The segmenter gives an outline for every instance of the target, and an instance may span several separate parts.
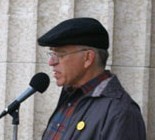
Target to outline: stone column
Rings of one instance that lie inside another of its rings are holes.
[[[149,81],[150,85],[149,90],[149,98],[148,115],[148,140],[154,140],[155,138],[155,1],[152,0],[152,18],[151,35],[151,46],[150,63],[150,77]]]
[[[148,109],[150,81],[149,82],[150,76],[150,59],[151,49],[150,45],[151,41],[151,0],[131,0],[125,1],[119,0],[115,0],[114,5],[114,18],[114,28],[113,51],[113,60],[112,69],[118,76],[122,83],[126,89],[137,102],[140,106],[142,111],[146,126],[147,128],[148,126]]]
[[[8,9],[9,5],[9,2],[4,0],[2,0],[0,3],[0,29],[1,27],[0,32],[0,82],[1,80],[0,85],[0,110],[3,110],[5,106],[6,94],[7,86],[6,81],[7,75],[6,77],[7,71],[7,47],[8,41],[7,43],[8,37],[8,33],[7,35],[8,29],[8,20],[9,18],[8,13],[9,7]],[[0,122],[0,135],[2,140],[4,140],[5,134],[5,121],[6,123],[5,119],[1,119]]]
[[[1,27],[0,38],[0,45],[1,51],[0,57],[3,59],[0,59],[0,65],[1,71],[0,75],[1,81],[0,86],[2,90],[0,90],[1,101],[0,102],[1,106],[0,107],[2,109],[14,100],[16,96],[17,96],[27,88],[32,77],[36,71],[35,69],[36,65],[36,38],[37,16],[37,1],[27,0],[13,0],[9,2],[4,0],[0,2],[0,23]],[[33,96],[32,98],[26,101],[21,105],[20,110],[20,122],[19,129],[18,133],[19,139],[23,139],[28,140],[33,139],[34,104]],[[10,115],[7,115],[6,117],[0,120],[0,126],[1,140],[12,139],[12,135],[13,131],[12,126],[12,119]]]

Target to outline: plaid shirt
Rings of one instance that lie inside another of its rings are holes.
[[[70,119],[73,113],[80,98],[87,94],[88,94],[102,81],[110,77],[110,72],[108,71],[106,71],[95,78],[91,80],[80,88],[78,89],[74,89],[68,88],[64,91],[62,92],[65,92],[66,96],[67,97],[65,101],[59,109],[54,115],[50,121],[47,128],[45,132],[42,140],[59,140],[63,139],[63,137],[65,133],[67,130],[68,125],[70,125]]]

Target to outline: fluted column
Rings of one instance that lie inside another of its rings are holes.
[[[137,102],[140,105],[145,122],[147,129],[148,127],[148,110],[150,83],[149,78],[150,80],[150,69],[151,39],[151,4],[151,0],[132,0],[124,1],[120,0],[116,0],[114,1],[115,9],[114,13],[115,15],[114,24],[113,55],[113,60],[112,69],[118,76],[126,89]]]
[[[37,16],[37,1],[25,0],[13,0],[9,2],[3,0],[0,5],[0,18],[1,22],[0,23],[1,27],[0,38],[1,57],[0,62],[1,71],[0,76],[2,82],[0,84],[1,89],[0,92],[1,99],[0,104],[1,104],[0,108],[2,109],[14,100],[16,96],[22,92],[28,87],[30,79],[34,75],[35,71],[36,63],[35,65],[36,59],[36,38]],[[20,110],[20,122],[18,135],[20,139],[28,140],[33,139],[33,134],[34,106],[34,102],[33,97],[26,101],[21,105]],[[12,126],[12,119],[10,115],[7,115],[6,117],[0,120],[1,125],[2,129],[0,129],[1,136],[0,140],[12,139],[12,135],[13,131]]]
[[[9,1],[2,0],[0,3],[0,51],[1,49],[0,54],[0,82],[1,80],[0,85],[0,110],[2,111],[4,108],[6,104],[5,102],[6,98],[7,84],[6,80],[7,76],[7,52],[8,36],[8,27],[9,17],[8,13],[9,9]],[[5,119],[1,119],[0,122],[0,133],[1,137],[0,139],[3,140],[5,139],[5,121],[6,123]]]
[[[155,138],[155,1],[152,1],[152,17],[151,15],[152,19],[151,34],[151,46],[150,63],[150,77],[149,81],[150,85],[149,90],[149,98],[148,115],[148,140],[154,140]]]

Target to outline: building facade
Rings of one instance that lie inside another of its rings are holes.
[[[36,140],[41,139],[41,136],[50,116],[56,105],[59,95],[60,89],[55,85],[55,81],[52,77],[51,68],[48,67],[46,52],[49,48],[43,48],[39,47],[36,41],[38,37],[50,29],[58,23],[66,19],[74,17],[92,17],[98,19],[107,29],[110,35],[110,50],[109,48],[110,57],[108,61],[107,69],[111,69],[113,73],[117,74],[123,85],[130,94],[137,102],[140,105],[147,129],[148,140],[155,140],[155,60],[155,0],[55,0],[0,0],[0,81],[0,110],[3,110],[17,96],[25,89],[27,88],[32,76],[38,72],[44,72],[50,75],[51,83],[47,91],[43,94],[36,93],[36,94],[21,104],[20,109],[20,124],[18,127],[18,136],[20,140]],[[8,115],[0,120],[0,140],[11,140],[13,131],[12,120],[10,115]]]

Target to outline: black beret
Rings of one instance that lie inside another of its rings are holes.
[[[41,46],[60,47],[60,46],[69,45],[84,45],[96,48],[103,49],[108,49],[109,45],[109,38],[107,30],[106,30],[98,20],[92,18],[88,18],[86,17],[84,18],[74,18],[66,20],[60,23],[56,26],[43,35],[38,39],[38,44]]]

